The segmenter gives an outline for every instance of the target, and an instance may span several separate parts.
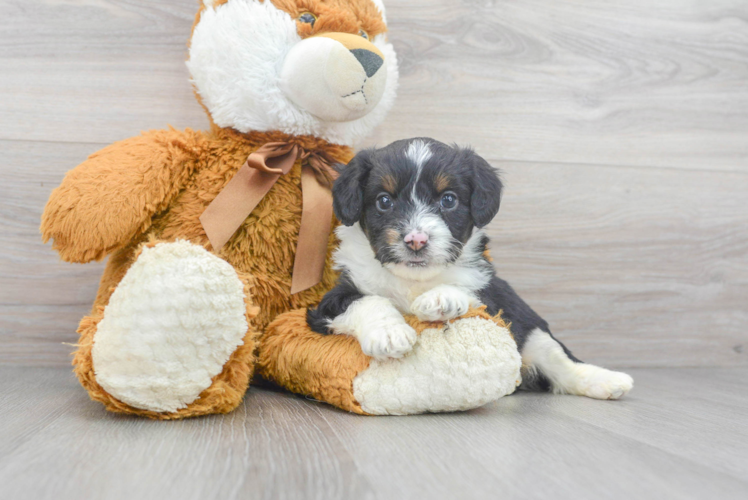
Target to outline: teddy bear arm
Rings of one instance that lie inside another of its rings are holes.
[[[43,213],[41,228],[44,242],[53,239],[53,248],[58,251],[63,260],[82,263],[101,259],[148,228],[155,214],[167,208],[195,167],[198,147],[194,138],[173,130],[151,132],[115,143],[95,153],[67,174],[60,186],[53,191]]]

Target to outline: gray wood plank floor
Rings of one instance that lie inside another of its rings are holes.
[[[534,0],[523,1],[387,0],[392,40],[398,50],[402,76],[397,105],[368,145],[421,134],[472,145],[503,171],[507,186],[501,213],[489,229],[498,268],[581,358],[612,366],[747,366],[748,358],[748,134],[748,4],[742,0],[695,2],[676,0],[611,2]],[[94,2],[0,0],[0,273],[0,362],[33,365],[67,365],[78,319],[90,309],[102,264],[76,266],[63,263],[39,241],[38,224],[44,203],[65,172],[108,143],[169,124],[202,128],[208,123],[192,94],[183,59],[197,0],[98,0]]]
[[[748,497],[748,368],[632,369],[637,388],[626,399],[616,402],[521,392],[480,409],[465,413],[400,417],[360,417],[288,394],[252,388],[240,409],[228,415],[173,422],[158,422],[109,414],[89,399],[66,368],[0,367],[0,378],[5,388],[0,396],[0,486],[1,499],[86,498],[192,499],[277,498],[293,499],[448,498],[703,499],[707,498],[742,499]]]

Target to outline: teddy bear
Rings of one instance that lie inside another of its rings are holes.
[[[252,377],[258,374],[286,388],[361,414],[400,414],[473,408],[513,391],[519,381],[519,356],[505,323],[478,310],[446,324],[428,324],[409,319],[421,336],[412,356],[399,360],[371,360],[363,354],[353,338],[338,335],[324,336],[311,332],[305,321],[305,309],[317,303],[338,277],[329,259],[336,245],[330,188],[337,174],[333,165],[347,163],[355,146],[380,123],[394,102],[398,76],[396,55],[388,39],[385,12],[380,0],[203,0],[194,22],[187,63],[196,96],[210,118],[209,131],[159,129],[107,146],[70,171],[50,196],[42,217],[41,232],[65,262],[82,263],[108,258],[92,310],[78,325],[79,341],[73,357],[74,372],[91,397],[109,410],[160,419],[173,419],[232,411],[242,400]]]

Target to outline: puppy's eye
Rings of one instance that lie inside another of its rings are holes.
[[[441,207],[448,210],[456,207],[458,200],[457,196],[454,193],[448,192],[443,195],[440,201]]]
[[[315,15],[309,12],[305,12],[299,16],[298,20],[303,23],[309,24],[313,27],[317,19]]]
[[[376,201],[376,205],[377,209],[381,212],[385,212],[390,210],[393,206],[393,202],[390,196],[386,194],[383,194],[378,197]]]
[[[363,30],[359,30],[359,35],[365,39],[369,40],[369,36],[367,32]]]

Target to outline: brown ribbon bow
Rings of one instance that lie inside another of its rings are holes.
[[[301,184],[303,199],[302,216],[294,264],[291,290],[292,294],[308,289],[321,281],[326,257],[332,218],[332,197],[330,189],[337,173],[331,167],[332,160],[323,152],[310,152],[294,144],[281,142],[272,142],[265,144],[251,154],[245,163],[201,215],[200,220],[213,248],[217,251],[225,245],[279,178],[290,171],[297,159],[302,159]]]

